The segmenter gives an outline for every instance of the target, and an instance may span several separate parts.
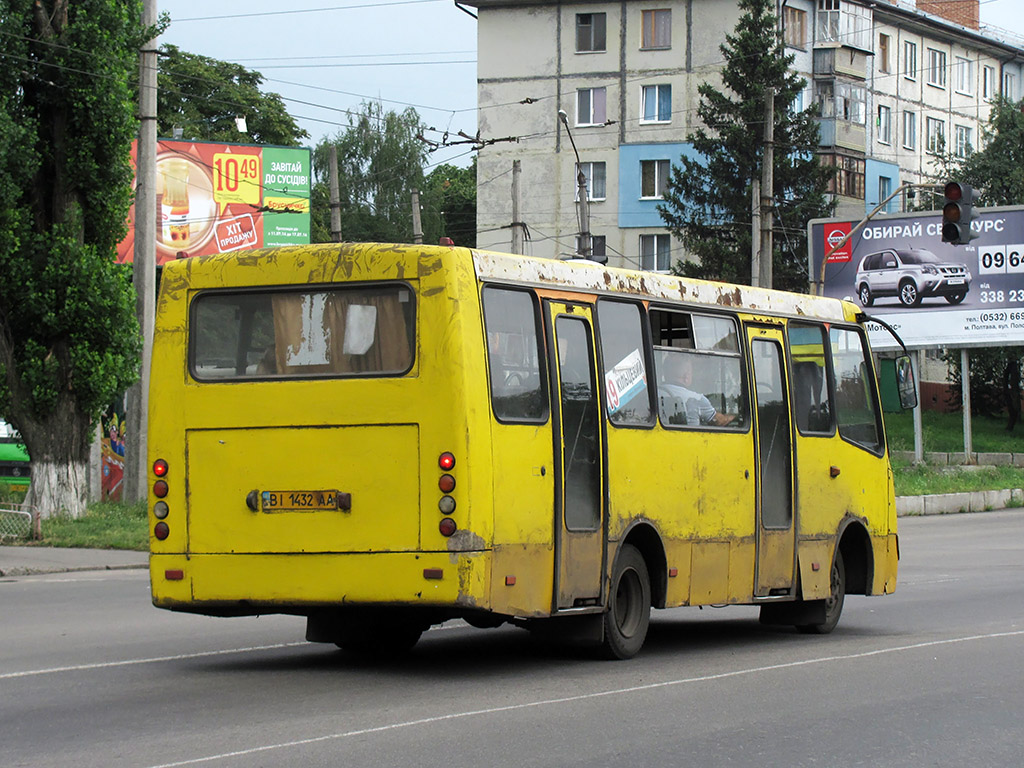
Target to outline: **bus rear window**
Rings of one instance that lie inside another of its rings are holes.
[[[362,377],[405,374],[412,366],[415,335],[415,312],[412,288],[403,284],[273,291],[211,292],[199,295],[192,304],[190,328],[190,366],[194,379],[206,381],[258,378]]]

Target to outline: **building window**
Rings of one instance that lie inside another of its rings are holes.
[[[597,201],[606,200],[606,163],[602,162],[585,162],[580,164],[580,169],[583,173],[587,183],[587,190],[588,200]],[[577,201],[578,199],[578,185],[577,187]]]
[[[912,150],[916,149],[916,112],[906,111],[903,114],[903,147]]]
[[[878,63],[880,72],[885,73],[890,73],[890,43],[891,39],[890,35],[884,33],[879,35],[878,56]]]
[[[606,13],[586,13],[576,15],[576,52],[602,52],[606,50]]]
[[[915,42],[905,41],[903,53],[903,73],[906,78],[912,80],[916,80],[918,76],[917,67],[917,45]]]
[[[938,50],[929,48],[928,53],[929,62],[928,69],[927,82],[931,85],[944,88],[946,85],[946,53]]]
[[[834,194],[861,199],[865,197],[865,159],[839,155],[825,155],[821,157],[822,165],[835,167],[837,172],[829,184],[829,192]]]
[[[591,243],[589,257],[594,260],[606,259],[606,236],[591,235],[590,238]],[[582,245],[582,239],[578,234],[576,237],[576,253],[581,253]]]
[[[671,47],[671,10],[666,9],[648,10],[642,11],[642,32],[641,49],[666,49]]]
[[[793,47],[802,49],[806,47],[806,18],[807,14],[804,10],[793,8],[786,6],[784,9],[784,40],[786,45]]]
[[[671,268],[671,245],[670,234],[654,234],[652,235],[640,235],[640,268],[644,270],[665,272]]]
[[[878,194],[879,192],[878,203],[880,206],[892,193],[892,179],[888,177],[880,176],[879,181]],[[889,213],[892,200],[888,205],[886,205],[885,210]]]
[[[961,93],[969,95],[973,95],[973,62],[966,58],[956,57],[956,90]]]
[[[992,66],[984,66],[982,72],[982,84],[983,98],[988,99],[993,96],[994,70]]]
[[[820,42],[838,42],[840,34],[840,0],[818,0],[818,11],[817,16],[816,39]]]
[[[941,153],[945,147],[945,121],[936,118],[926,117],[926,151],[935,154]]]
[[[841,81],[821,81],[816,84],[817,100],[823,117],[830,118],[835,118],[860,125],[864,125],[866,121],[866,91],[864,87]]]
[[[880,104],[877,109],[877,119],[876,123],[878,140],[881,144],[891,144],[891,108]]]
[[[1003,97],[1012,101],[1016,100],[1016,96],[1015,75],[1010,72],[1004,72],[1003,83]]]
[[[955,128],[955,155],[960,158],[965,158],[973,150],[972,137],[972,128],[968,126],[958,125]]]
[[[581,89],[577,90],[577,105],[576,126],[599,125],[606,123],[606,88]]]
[[[671,85],[654,85],[652,86],[643,86],[641,90],[641,123],[666,123],[671,121]]]
[[[667,188],[670,165],[669,160],[643,160],[641,164],[641,198],[652,199],[662,199]]]

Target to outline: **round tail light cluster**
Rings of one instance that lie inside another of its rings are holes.
[[[169,486],[165,478],[170,468],[164,459],[157,459],[152,466],[153,475],[157,478],[152,485],[153,495],[160,499],[153,505],[153,514],[158,520],[154,527],[153,532],[155,538],[162,541],[169,537],[169,524],[165,521],[170,511],[169,506],[164,499],[168,494]]]
[[[438,485],[442,495],[438,503],[438,509],[445,517],[439,522],[439,532],[446,537],[452,536],[457,531],[457,523],[450,517],[456,510],[456,500],[451,494],[456,486],[456,480],[453,472],[456,462],[454,454],[446,451],[439,456],[438,465],[443,473],[439,478]]]

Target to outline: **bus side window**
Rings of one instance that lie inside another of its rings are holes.
[[[835,410],[840,436],[872,452],[878,453],[882,450],[881,421],[873,386],[873,377],[868,374],[870,368],[867,362],[866,346],[857,330],[832,327],[830,331],[832,362],[832,388],[835,393]]]
[[[793,363],[792,367],[794,401],[797,429],[803,434],[833,435],[832,411],[826,374],[825,341],[823,326],[792,322],[788,328],[790,352]]]
[[[602,352],[605,398],[608,417],[612,424],[619,426],[647,426],[654,421],[650,400],[649,374],[645,347],[641,305],[630,302],[600,300],[597,307],[600,343]]]
[[[482,295],[489,368],[491,401],[495,416],[499,421],[536,423],[546,421],[548,416],[547,392],[540,362],[541,358],[537,305],[531,292],[486,286]]]

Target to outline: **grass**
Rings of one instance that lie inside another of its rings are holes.
[[[85,515],[78,519],[65,516],[46,518],[41,521],[42,539],[31,543],[39,546],[120,549],[144,551],[148,549],[148,527],[146,503],[97,502],[90,505]]]
[[[922,418],[923,448],[928,452],[964,452],[963,417],[961,412],[945,413],[923,411]],[[992,452],[1003,453],[1024,452],[1024,425],[1019,425],[1014,432],[1005,431],[1006,419],[975,415],[972,419],[972,448],[974,452]],[[914,451],[913,415],[910,411],[901,413],[885,413],[885,425],[891,451]]]
[[[1024,488],[1024,468],[1010,467],[976,466],[967,467],[959,466],[939,467],[923,465],[914,466],[902,461],[893,460],[895,492],[897,496],[904,496],[990,490],[1001,490],[1015,488]]]

